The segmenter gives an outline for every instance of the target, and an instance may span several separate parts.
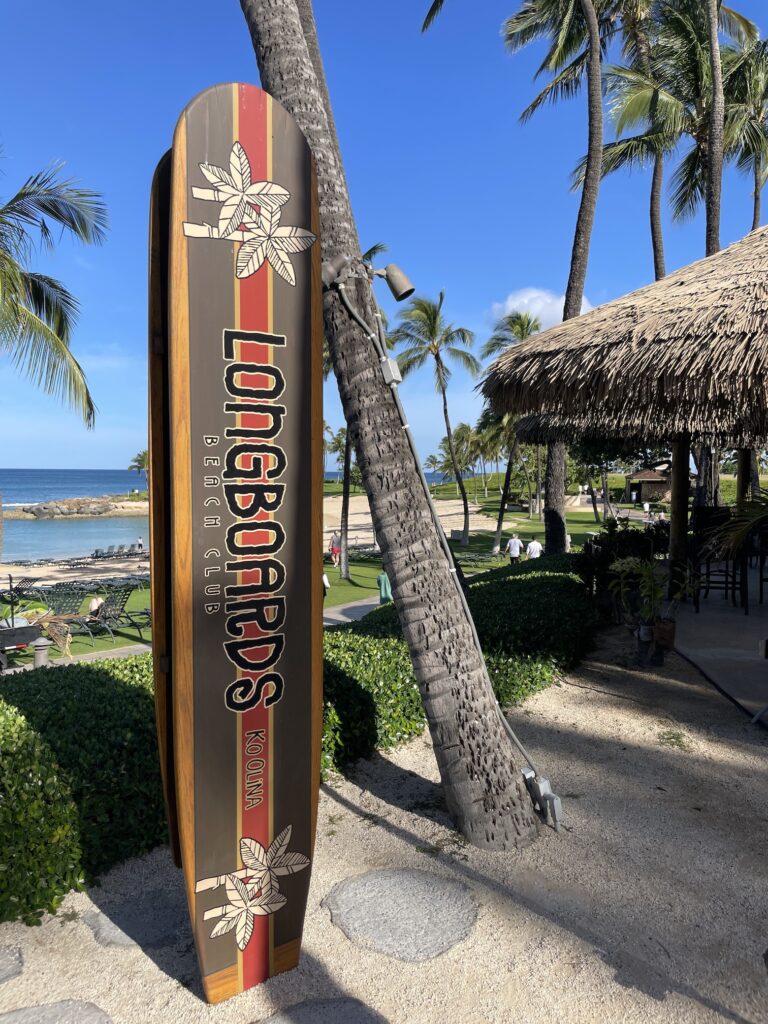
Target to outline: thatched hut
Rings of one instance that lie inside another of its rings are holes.
[[[553,440],[587,436],[667,438],[673,443],[672,505],[678,528],[673,530],[673,557],[684,558],[690,436],[747,447],[760,443],[768,433],[768,254],[768,228],[762,228],[716,254],[688,266],[655,283],[556,326],[506,351],[492,366],[480,388],[495,411],[543,415]]]

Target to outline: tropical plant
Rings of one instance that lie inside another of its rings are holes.
[[[482,358],[486,359],[494,357],[502,353],[510,346],[526,339],[541,330],[541,322],[539,318],[526,312],[512,311],[498,319],[494,326],[492,335],[486,342],[481,351]]]
[[[139,474],[144,474],[145,480],[148,483],[149,461],[149,451],[146,449],[138,452],[133,458],[128,466],[128,470],[137,472]]]
[[[73,179],[62,179],[59,165],[29,177],[17,192],[0,206],[0,353],[8,353],[13,364],[47,393],[64,401],[79,412],[88,427],[93,427],[96,409],[82,369],[69,348],[79,311],[78,300],[56,279],[28,269],[36,235],[43,248],[51,250],[55,241],[50,225],[57,225],[75,238],[87,244],[100,244],[104,239],[107,223],[106,209],[98,193],[81,188]]]
[[[729,86],[729,101],[726,106],[725,145],[726,156],[735,159],[739,170],[750,175],[753,183],[753,208],[752,231],[760,227],[762,190],[768,177],[768,48],[764,41],[723,47],[724,76]]]
[[[710,127],[712,112],[712,63],[710,59],[709,23],[705,6],[693,0],[659,3],[655,8],[651,49],[641,66],[607,66],[605,75],[610,106],[617,134],[621,136],[627,129],[640,126],[643,130],[636,135],[620,139],[605,147],[603,171],[607,174],[624,167],[641,166],[654,156],[673,152],[684,138],[692,141],[673,174],[671,200],[673,217],[679,220],[691,216],[706,196]],[[735,40],[755,39],[756,26],[729,8],[722,6],[719,13],[721,29]]]
[[[414,297],[400,316],[400,323],[390,335],[394,344],[404,346],[398,357],[398,362],[403,378],[432,361],[434,370],[435,387],[442,399],[443,413],[454,472],[464,508],[464,521],[461,545],[469,546],[469,508],[467,495],[454,443],[448,408],[447,387],[452,373],[447,361],[457,363],[473,376],[479,372],[480,364],[469,351],[474,341],[474,335],[469,329],[447,322],[443,314],[444,292],[440,291],[438,302],[424,297]]]
[[[379,359],[369,335],[346,311],[345,298],[367,325],[375,325],[377,308],[368,275],[358,274],[344,279],[344,294],[332,287],[324,295],[324,323],[344,410],[355,439],[374,524],[423,701],[448,807],[458,827],[470,841],[489,848],[508,849],[534,837],[538,821],[521,776],[519,758],[500,718],[482,654],[438,526],[434,522],[395,397],[380,372]],[[263,87],[293,114],[309,143],[317,164],[322,252],[326,262],[360,252],[309,0],[240,0],[254,46]],[[408,560],[393,556],[408,550]]]

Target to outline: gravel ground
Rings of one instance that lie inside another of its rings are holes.
[[[303,1002],[279,1021],[335,1021],[334,1005],[346,1007],[343,1020],[427,1024],[449,1020],[458,1024],[568,1024],[768,1022],[768,785],[768,734],[720,696],[689,665],[673,654],[660,670],[635,670],[627,637],[617,630],[604,636],[599,648],[577,673],[510,713],[514,725],[563,798],[566,820],[560,834],[545,828],[536,843],[516,854],[488,854],[470,848],[450,827],[439,788],[433,752],[426,736],[356,767],[352,774],[324,786],[302,961],[300,968],[215,1008],[203,1003],[186,919],[181,879],[164,849],[116,868],[87,894],[71,894],[56,918],[46,918],[41,928],[0,925],[0,947],[22,947],[25,969],[0,986],[0,1012],[62,999],[95,1003],[117,1024],[251,1024]],[[467,937],[434,959],[408,963],[349,941],[321,903],[339,882],[362,873],[395,868],[420,869],[463,884],[478,910]],[[96,907],[127,932],[141,937],[143,945],[103,946],[87,923]],[[363,1003],[307,1006],[306,1001],[346,998]]]

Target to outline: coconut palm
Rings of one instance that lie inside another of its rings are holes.
[[[492,334],[481,350],[482,359],[494,358],[503,352],[511,345],[524,340],[541,330],[541,323],[539,318],[526,312],[514,311],[505,315],[496,321]]]
[[[752,231],[761,225],[761,196],[768,174],[768,47],[762,42],[723,47],[724,75],[729,84],[729,101],[726,106],[725,145],[726,156],[735,159],[739,170],[750,175],[753,183],[753,208]]]
[[[424,297],[414,297],[400,316],[400,322],[391,335],[393,344],[404,346],[397,359],[403,378],[432,361],[436,390],[441,396],[448,444],[464,510],[464,521],[461,545],[469,545],[469,508],[467,495],[455,448],[448,407],[447,386],[451,376],[450,362],[458,364],[472,375],[479,373],[480,364],[469,351],[474,341],[474,335],[469,329],[446,322],[443,314],[444,292],[440,291],[438,302]]]
[[[465,836],[477,845],[506,850],[535,837],[537,820],[520,772],[519,759],[501,721],[485,665],[451,562],[444,550],[441,534],[434,522],[395,399],[380,372],[378,358],[368,336],[347,313],[339,290],[331,287],[324,295],[324,323],[345,415],[356,446],[376,532],[424,705],[449,811]],[[254,46],[263,87],[293,114],[310,145],[316,161],[323,259],[328,260],[361,252],[340,155],[309,0],[240,0]],[[344,291],[364,321],[373,325],[377,308],[367,274],[347,279]]]
[[[0,206],[0,353],[8,353],[14,365],[49,394],[61,399],[79,412],[88,427],[94,426],[95,408],[82,369],[69,348],[79,309],[78,301],[57,279],[27,269],[36,237],[44,248],[53,249],[54,240],[50,225],[56,225],[87,245],[103,242],[107,223],[105,206],[97,194],[81,188],[74,180],[61,178],[58,166],[29,177],[17,192]]]
[[[673,175],[671,200],[673,217],[680,220],[692,215],[706,196],[710,127],[712,115],[712,62],[710,58],[710,28],[706,10],[692,0],[679,0],[678,4],[662,3],[658,6],[654,45],[650,57],[650,75],[634,67],[616,66],[606,67],[606,85],[617,134],[638,126],[644,129],[637,135],[622,139],[604,150],[604,174],[624,167],[643,164],[656,154],[672,152],[685,138],[691,141]],[[757,34],[756,26],[730,9],[720,7],[720,28],[737,39],[747,40]]]
[[[149,450],[142,450],[135,455],[128,467],[129,471],[134,471],[140,474],[144,474],[145,479],[148,483],[149,461]]]

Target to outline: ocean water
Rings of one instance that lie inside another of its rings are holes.
[[[98,497],[110,494],[128,494],[134,489],[146,490],[147,486],[145,475],[124,469],[108,470],[39,469],[0,469],[0,497],[5,508],[18,507],[23,505],[67,498],[86,497]]]
[[[140,535],[146,548],[149,540],[149,525],[147,517],[123,517],[119,518],[66,519],[5,521],[0,533],[0,560],[73,557],[91,554],[96,547],[135,543]],[[98,497],[110,494],[126,494],[135,489],[147,489],[144,475],[126,470],[17,469],[0,469],[0,495],[4,509],[15,508],[34,503],[79,497]]]
[[[129,517],[76,519],[60,518],[44,520],[5,521],[0,533],[0,562],[18,559],[61,558],[90,555],[97,547],[106,548],[111,545],[132,544],[141,536],[146,550],[149,544],[149,521],[147,517],[133,516]]]

